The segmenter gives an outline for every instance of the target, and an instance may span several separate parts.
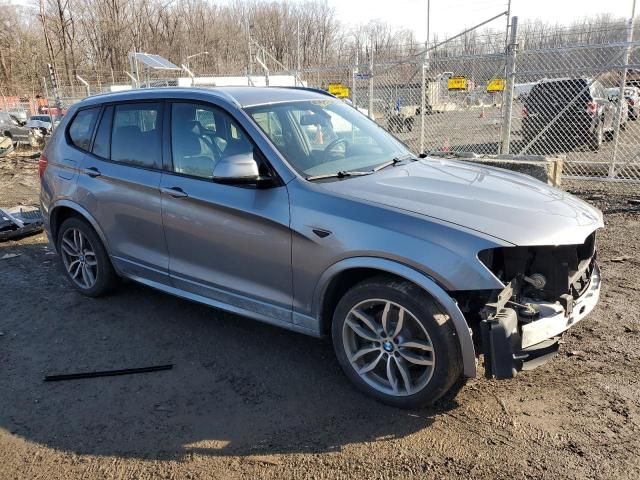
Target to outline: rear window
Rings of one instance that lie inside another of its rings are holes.
[[[79,111],[71,123],[68,130],[69,139],[73,145],[83,150],[88,151],[90,147],[91,139],[100,108],[92,108]]]

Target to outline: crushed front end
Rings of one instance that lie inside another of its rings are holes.
[[[509,247],[486,250],[479,253],[479,258],[506,286],[502,291],[490,293],[489,300],[481,309],[479,326],[486,376],[500,379],[513,377],[517,371],[531,369],[543,363],[557,352],[561,334],[584,318],[595,306],[599,298],[601,280],[596,258],[596,235],[594,231],[583,244],[559,246]]]

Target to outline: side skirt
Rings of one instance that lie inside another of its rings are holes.
[[[319,331],[297,324],[283,321],[272,318],[256,312],[245,309],[189,292],[164,284],[133,275],[129,274],[125,274],[126,277],[137,282],[172,295],[192,301],[203,304],[246,317],[289,330],[316,337],[321,337]]]

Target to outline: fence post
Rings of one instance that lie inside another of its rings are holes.
[[[356,41],[355,67],[352,70],[352,101],[353,107],[357,109],[357,83],[359,72],[359,47]]]
[[[426,87],[426,62],[427,56],[428,42],[425,42],[425,51],[423,59],[421,66],[421,98],[420,111],[421,115],[420,134],[420,153],[425,153],[425,122],[426,100],[426,94],[427,96]]]
[[[373,111],[373,103],[374,79],[374,75],[373,71],[374,69],[373,46],[373,41],[371,41],[370,54],[370,67],[369,88],[368,111],[368,115],[370,119],[374,120]]]
[[[504,95],[503,96],[503,116],[499,153],[507,155],[510,151],[510,144],[512,117],[514,88],[515,80],[516,57],[517,49],[517,28],[518,16],[513,16],[511,24],[511,32],[509,45],[506,54],[507,52],[507,75]]]
[[[626,101],[624,94],[624,89],[626,85],[626,81],[632,46],[633,38],[635,14],[636,0],[633,0],[632,9],[632,13],[629,19],[627,27],[627,34],[624,59],[624,63],[620,81],[618,100],[618,105],[616,111],[616,121],[614,125],[614,148],[610,166],[609,167],[608,178],[615,178],[615,167],[618,149],[618,145],[623,112],[622,103]]]

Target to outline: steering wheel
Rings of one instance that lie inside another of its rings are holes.
[[[324,160],[326,161],[329,160],[329,155],[334,148],[341,143],[345,143],[345,151],[350,142],[346,139],[342,138],[336,138],[327,145],[323,151]]]

